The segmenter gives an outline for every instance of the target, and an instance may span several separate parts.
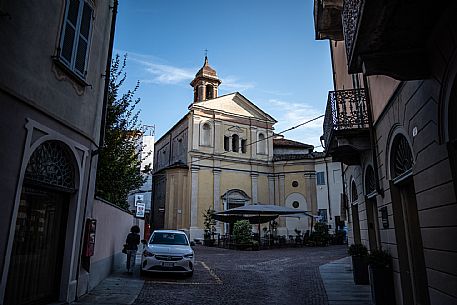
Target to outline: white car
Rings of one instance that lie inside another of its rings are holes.
[[[145,246],[142,256],[141,269],[141,273],[144,274],[147,272],[170,272],[183,273],[189,275],[193,275],[194,265],[194,252],[189,241],[187,236],[184,232],[175,230],[155,230],[151,236],[148,242]]]

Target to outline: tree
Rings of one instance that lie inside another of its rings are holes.
[[[214,218],[215,210],[210,207],[203,213],[204,219],[204,239],[206,240],[211,239],[216,231],[216,221]]]
[[[133,90],[129,90],[122,94],[118,92],[126,80],[126,74],[125,70],[127,57],[125,54],[122,60],[118,54],[112,61],[111,67],[108,92],[107,107],[104,143],[100,150],[100,155],[98,161],[96,188],[96,195],[122,208],[128,208],[127,197],[130,192],[142,186],[146,179],[145,174],[151,171],[149,165],[141,172],[141,154],[142,146],[141,141],[142,135],[140,123],[138,119],[140,111],[135,109],[141,99],[133,97],[140,86],[138,81]]]

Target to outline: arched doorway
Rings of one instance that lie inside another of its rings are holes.
[[[226,210],[238,207],[243,206],[249,203],[251,198],[243,191],[239,189],[231,189],[224,193],[221,197],[223,201],[223,206],[225,211]],[[233,225],[231,224],[226,223],[225,226],[225,233],[229,233],[232,234]]]
[[[366,200],[365,198],[366,206],[366,214],[367,218],[368,234],[370,250],[378,249],[379,245],[379,237],[378,214],[376,198],[376,184],[374,170],[370,164],[366,169],[365,174],[365,188]]]
[[[415,304],[426,305],[431,303],[429,301],[427,279],[418,214],[414,182],[412,172],[414,161],[412,150],[407,138],[403,134],[399,133],[393,138],[389,154],[390,176],[391,176],[390,185],[397,243],[401,282],[402,286],[403,302],[404,305],[411,305]]]
[[[38,304],[53,302],[58,300],[59,296],[66,228],[70,196],[75,190],[75,168],[72,155],[65,145],[57,141],[48,141],[40,145],[31,156],[25,172],[16,222],[15,231],[5,295],[5,305]]]

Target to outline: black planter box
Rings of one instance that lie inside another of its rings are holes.
[[[353,277],[356,285],[367,285],[369,284],[368,263],[368,257],[366,256],[352,256]]]
[[[396,305],[394,288],[393,279],[393,269],[389,268],[369,265],[369,279],[371,287],[372,299],[373,305]]]

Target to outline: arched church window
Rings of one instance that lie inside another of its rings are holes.
[[[233,134],[232,137],[232,151],[235,152],[239,152],[239,136],[237,134]]]
[[[257,146],[257,150],[258,154],[265,154],[266,152],[266,146],[265,135],[263,133],[259,133],[258,138]]]
[[[211,127],[209,123],[204,123],[202,127],[202,145],[207,146],[209,146],[211,142]]]
[[[230,137],[228,136],[224,136],[224,150],[226,151],[230,151]]]
[[[241,151],[242,153],[246,153],[247,149],[247,141],[246,139],[242,139],[241,142]]]
[[[213,97],[213,86],[209,84],[207,85],[206,86],[206,99],[212,99]]]

